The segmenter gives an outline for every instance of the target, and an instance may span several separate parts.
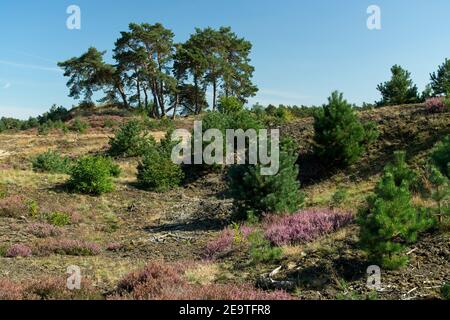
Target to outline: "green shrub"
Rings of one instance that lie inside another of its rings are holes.
[[[32,160],[32,166],[34,171],[42,172],[57,173],[69,173],[71,165],[70,158],[61,156],[58,152],[49,150],[50,151],[40,154]]]
[[[333,195],[331,200],[332,204],[333,207],[337,207],[341,205],[345,202],[348,197],[348,191],[347,189],[343,187],[339,187]]]
[[[26,203],[28,210],[30,216],[33,217],[38,217],[40,213],[40,209],[38,203],[34,200],[30,200],[26,202]]]
[[[0,183],[0,199],[5,198],[8,194],[7,188],[6,185]]]
[[[218,111],[225,114],[236,113],[242,111],[244,107],[243,103],[238,99],[237,98],[232,96],[228,97],[223,96],[219,99],[217,107],[218,107]]]
[[[429,181],[432,187],[431,195],[431,199],[435,202],[435,206],[430,209],[433,215],[438,218],[438,222],[441,223],[444,221],[444,217],[450,217],[450,186],[449,179],[440,172],[441,171],[432,165],[429,170]]]
[[[391,165],[386,168],[383,176],[375,189],[375,194],[368,197],[366,207],[361,209],[358,215],[358,223],[360,226],[360,242],[362,246],[368,254],[370,259],[388,269],[396,269],[406,264],[409,258],[404,254],[405,244],[412,243],[417,240],[418,233],[426,230],[434,224],[434,220],[430,218],[425,210],[413,206],[411,200],[409,175],[405,173],[405,168],[404,157],[397,156],[397,165]],[[403,176],[403,180],[399,178]]]
[[[96,195],[108,192],[113,191],[114,187],[112,177],[120,175],[120,168],[110,160],[112,159],[96,156],[88,156],[78,159],[71,171],[71,176],[68,185],[71,189],[77,192]]]
[[[321,158],[323,162],[330,166],[346,166],[352,164],[359,159],[365,150],[368,144],[376,138],[377,134],[373,124],[369,124],[365,126],[361,124],[352,106],[343,98],[343,94],[335,91],[328,100],[328,104],[324,106],[315,113],[314,120],[315,135],[314,137],[316,154]]]
[[[6,255],[7,249],[8,251],[8,247],[4,245],[0,245],[0,257],[5,257]]]
[[[279,247],[273,247],[270,242],[266,240],[263,233],[259,231],[255,231],[248,236],[247,240],[249,244],[249,250],[251,258],[253,263],[269,263],[278,261],[282,256],[282,249]]]
[[[51,213],[46,213],[44,214],[44,218],[51,224],[55,226],[61,227],[66,226],[71,224],[71,217],[69,214],[61,212],[49,212]]]
[[[85,133],[88,128],[89,128],[89,124],[79,118],[76,118],[73,122],[71,126],[70,125],[70,130],[76,132],[81,133],[81,134]]]
[[[228,177],[228,184],[230,195],[235,199],[235,203],[240,210],[240,216],[237,218],[247,218],[249,213],[254,216],[260,216],[265,213],[291,213],[296,211],[303,203],[304,198],[300,190],[300,183],[298,179],[299,170],[296,164],[297,157],[293,151],[282,145],[279,158],[279,170],[277,174],[265,176],[261,174],[262,165],[238,165],[230,167]]]
[[[450,283],[447,283],[443,285],[441,289],[441,295],[444,300],[450,300]]]
[[[447,136],[443,141],[437,144],[432,153],[431,157],[432,161],[437,167],[441,172],[444,175],[448,177],[446,178],[450,178],[450,136]]]
[[[142,123],[136,120],[132,120],[122,125],[116,133],[114,137],[110,139],[110,143],[109,154],[113,156],[118,156],[131,157],[140,156],[144,154],[146,149],[150,148],[156,144],[152,136],[148,137],[144,132]]]
[[[180,185],[183,178],[183,172],[180,166],[172,162],[171,157],[156,148],[147,150],[138,166],[137,180],[140,185],[147,190],[159,192],[163,192]]]
[[[388,164],[385,168],[385,172],[388,172],[392,174],[396,186],[399,187],[401,186],[403,182],[406,182],[411,189],[417,189],[418,182],[417,175],[408,165],[406,162],[406,153],[403,151],[395,151],[394,154],[394,158],[393,162]]]

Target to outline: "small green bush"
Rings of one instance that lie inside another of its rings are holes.
[[[109,153],[111,156],[115,156],[133,157],[140,156],[144,154],[146,149],[150,148],[155,145],[155,141],[152,136],[147,136],[144,132],[142,123],[136,120],[132,120],[122,125],[116,133],[114,137],[110,139],[109,145],[110,143]]]
[[[348,191],[347,189],[343,187],[339,187],[333,195],[331,200],[332,204],[333,207],[337,207],[341,205],[345,202],[348,197]]]
[[[265,239],[264,235],[261,231],[256,231],[248,235],[247,240],[249,244],[249,250],[251,258],[253,263],[269,263],[278,261],[282,256],[282,249],[279,247],[273,247],[269,241]]]
[[[223,96],[219,99],[218,104],[218,111],[225,114],[236,113],[242,111],[244,107],[243,103],[238,99],[237,98],[232,96],[228,97]]]
[[[55,226],[61,227],[66,226],[71,224],[71,217],[69,214],[62,212],[49,212],[51,213],[46,213],[44,214],[44,218],[51,224]]]
[[[137,179],[139,184],[146,190],[158,192],[163,192],[180,185],[184,175],[180,166],[172,162],[171,157],[157,148],[147,150],[138,166],[138,170]]]
[[[72,131],[77,132],[82,134],[86,132],[86,131],[89,127],[89,124],[79,118],[76,118],[72,124],[69,129]]]
[[[448,177],[446,178],[450,178],[450,136],[447,136],[443,141],[437,144],[432,153],[431,157],[432,161],[441,172],[444,175]]]
[[[259,217],[265,213],[273,214],[280,213],[293,213],[304,203],[304,197],[300,190],[300,183],[298,179],[299,170],[296,164],[297,156],[293,151],[286,147],[282,146],[280,151],[279,170],[277,174],[265,176],[261,175],[261,165],[237,165],[230,167],[228,174],[228,185],[230,194],[234,199],[236,204],[239,209],[239,216],[235,218],[247,218],[249,213],[254,217]]]
[[[360,226],[360,244],[365,249],[368,254],[370,259],[387,269],[396,269],[403,266],[407,263],[408,258],[404,253],[405,246],[409,243],[414,243],[417,239],[419,233],[426,230],[434,225],[434,221],[423,208],[415,208],[412,204],[412,197],[410,191],[410,176],[404,160],[404,154],[398,153],[396,157],[396,163],[386,167],[383,177],[376,187],[375,194],[367,197],[367,206],[361,209],[358,215],[358,223]]]
[[[33,170],[38,172],[61,173],[69,173],[71,165],[71,160],[67,157],[63,157],[58,152],[49,150],[47,152],[40,154],[32,160],[32,164]]]
[[[74,191],[87,194],[99,195],[104,193],[114,191],[114,185],[111,177],[120,175],[120,168],[111,159],[98,156],[87,156],[78,159],[71,171],[71,176],[68,185]]]
[[[450,300],[450,283],[447,283],[443,285],[441,289],[441,295],[444,300]]]

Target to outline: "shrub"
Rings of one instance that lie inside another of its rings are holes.
[[[138,183],[147,190],[158,192],[163,192],[180,185],[184,175],[180,166],[172,162],[171,158],[163,152],[158,151],[155,147],[154,149],[149,149],[144,155],[137,168],[138,171],[137,176]]]
[[[114,137],[110,139],[110,143],[109,154],[113,156],[120,156],[131,157],[140,156],[144,154],[147,149],[152,147],[155,143],[154,139],[150,136],[149,138],[144,132],[142,123],[136,120],[132,120],[122,125],[116,133]]]
[[[446,108],[446,104],[444,103],[444,99],[441,97],[434,97],[427,99],[425,103],[426,109],[429,113],[436,113],[443,112]]]
[[[51,213],[46,213],[45,212],[44,217],[51,225],[61,227],[71,224],[71,217],[68,213],[60,212],[49,212]]]
[[[0,216],[13,218],[17,218],[24,215],[27,215],[28,208],[26,204],[26,200],[23,196],[19,195],[13,195],[0,199]]]
[[[8,193],[6,185],[0,183],[0,199],[1,199],[5,198],[8,194]]]
[[[219,236],[207,243],[203,253],[203,256],[208,259],[216,259],[226,255],[240,247],[247,239],[250,234],[254,232],[254,228],[245,226],[236,226],[233,228],[229,227],[223,230],[219,235]]]
[[[179,266],[174,266],[156,262],[152,262],[141,270],[133,272],[125,276],[118,284],[115,295],[108,296],[109,299],[161,300],[288,300],[292,298],[283,291],[276,291],[271,293],[258,290],[247,284],[211,284],[207,285],[193,284],[189,284],[186,279],[181,276],[183,272],[183,268]]]
[[[71,126],[70,125],[70,130],[73,131],[77,132],[82,134],[86,132],[86,131],[89,127],[89,124],[79,118],[76,118],[73,122]]]
[[[243,103],[238,99],[235,97],[231,97],[233,96],[227,97],[224,96],[219,99],[217,107],[218,107],[218,111],[225,114],[236,113],[242,111],[244,107]]]
[[[14,282],[8,279],[0,278],[0,300],[94,300],[102,298],[101,293],[96,290],[91,284],[91,283],[82,278],[80,290],[69,290],[67,287],[67,279],[60,277],[46,277],[38,279],[28,280],[21,282]]]
[[[96,195],[99,195],[104,193],[113,191],[114,187],[112,179],[112,176],[116,176],[120,173],[120,169],[110,159],[97,156],[88,156],[78,159],[71,171],[71,176],[68,184],[71,189],[77,192]]]
[[[338,207],[344,203],[348,197],[348,191],[346,188],[340,187],[339,187],[333,195],[331,200],[333,208],[334,207]]]
[[[62,233],[61,229],[52,225],[45,223],[35,223],[30,225],[29,225],[27,229],[27,232],[39,238],[43,238],[60,236]]]
[[[40,213],[40,209],[38,203],[34,200],[27,200],[26,203],[28,210],[29,215],[34,218],[38,217]]]
[[[249,284],[217,284],[215,283],[206,285],[188,286],[176,292],[171,296],[167,297],[167,299],[186,300],[221,300],[244,301],[279,300],[291,300],[293,299],[289,294],[284,291],[280,290],[269,292],[254,288],[254,287]]]
[[[102,299],[101,293],[95,289],[93,285],[88,281],[82,278],[79,290],[71,290],[67,288],[67,279],[63,277],[47,277],[31,281],[31,283],[24,286],[24,299],[29,300],[97,300]]]
[[[416,187],[418,183],[417,178],[417,174],[410,168],[406,162],[406,153],[403,151],[395,151],[394,154],[394,158],[393,162],[386,165],[384,172],[392,175],[394,182],[397,187],[401,186],[403,182],[406,182],[409,187]]]
[[[47,152],[40,154],[35,158],[32,161],[33,170],[41,172],[60,173],[70,173],[70,168],[71,162],[69,158],[61,156],[58,152],[53,151],[49,150]]]
[[[19,300],[23,299],[23,288],[21,285],[14,282],[8,279],[2,278],[0,278],[0,301],[6,301]]]
[[[439,224],[443,222],[445,216],[450,216],[450,206],[449,202],[450,194],[450,190],[449,179],[445,176],[435,167],[431,165],[429,177],[429,181],[432,186],[431,199],[437,204],[432,208],[430,209],[433,215],[437,217]]]
[[[113,251],[113,252],[121,250],[123,247],[124,246],[120,243],[115,242],[108,244],[106,248],[107,251]]]
[[[324,106],[315,113],[314,118],[314,124],[315,134],[314,138],[315,144],[315,153],[321,158],[323,162],[330,166],[338,166],[338,167],[350,165],[357,161],[363,153],[368,145],[376,138],[377,134],[372,124],[362,125],[358,119],[353,107],[343,98],[343,94],[336,91],[328,99],[328,104]]]
[[[97,244],[78,240],[56,239],[49,239],[44,242],[39,244],[36,249],[36,253],[39,255],[44,255],[56,254],[76,256],[93,256],[99,254],[101,250]]]
[[[411,202],[410,185],[409,176],[397,173],[406,171],[398,169],[404,166],[404,158],[400,157],[396,167],[392,166],[387,167],[381,180],[376,187],[375,194],[368,197],[366,207],[361,209],[358,215],[358,223],[360,226],[360,242],[362,246],[368,253],[370,259],[388,269],[396,269],[406,264],[408,260],[407,256],[403,255],[405,243],[412,243],[416,241],[418,233],[427,229],[433,224],[433,220],[426,215],[424,210],[413,207]],[[403,180],[398,178],[403,176]]]
[[[433,151],[431,155],[431,159],[434,164],[440,170],[443,175],[447,176],[447,178],[450,178],[450,136],[447,136],[443,141],[437,144]]]
[[[248,236],[248,240],[250,248],[249,249],[251,259],[253,263],[267,263],[276,261],[280,259],[282,255],[282,249],[278,247],[273,247],[269,241],[264,237],[264,233],[259,231],[255,231]]]
[[[270,242],[279,246],[284,245],[291,245],[300,244],[312,241],[322,236],[336,231],[352,222],[353,218],[352,214],[328,209],[310,209],[291,215],[277,217],[271,216],[266,218],[264,221],[265,236]]]
[[[450,283],[447,283],[443,285],[441,289],[441,295],[444,300],[450,300]]]
[[[291,150],[281,148],[279,158],[279,170],[277,174],[273,175],[261,175],[261,165],[237,165],[230,168],[228,175],[229,179],[228,184],[230,194],[235,199],[235,203],[240,210],[241,218],[246,218],[249,213],[255,216],[260,216],[264,213],[291,213],[297,210],[303,203],[303,196],[300,191],[300,184],[297,178],[299,173],[298,166],[296,165],[297,157]]]
[[[10,258],[21,257],[27,257],[31,256],[32,252],[31,248],[25,245],[21,244],[15,244],[10,247],[7,250],[5,254],[5,256]]]

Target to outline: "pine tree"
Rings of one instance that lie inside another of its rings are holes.
[[[436,145],[431,156],[432,161],[441,172],[442,174],[447,176],[447,178],[450,178],[450,136],[447,136],[444,140]]]
[[[438,68],[437,72],[430,75],[431,79],[431,86],[435,94],[439,94],[450,95],[450,60],[445,58],[445,62]]]
[[[439,223],[442,223],[445,216],[450,216],[450,201],[449,203],[450,195],[450,188],[449,179],[440,172],[440,170],[433,166],[431,166],[430,170],[429,180],[433,186],[433,190],[431,194],[431,199],[437,203],[435,207],[431,209],[432,213],[438,218]]]
[[[412,83],[410,71],[409,72],[398,65],[394,65],[391,69],[392,76],[390,80],[377,86],[377,90],[382,94],[382,100],[378,104],[383,106],[390,105],[397,105],[401,104],[414,103],[419,101],[419,97],[418,90],[417,86]]]
[[[303,203],[303,196],[300,190],[300,183],[298,179],[299,170],[296,164],[297,158],[289,142],[285,141],[280,151],[280,166],[279,171],[276,175],[270,176],[265,176],[261,175],[261,165],[239,165],[231,167],[229,171],[229,190],[240,210],[241,218],[247,218],[248,214],[259,216],[265,213],[271,214],[284,213],[294,213]]]
[[[397,153],[395,163],[386,167],[383,176],[377,186],[374,194],[368,197],[366,207],[360,210],[358,217],[358,223],[360,226],[360,244],[367,252],[370,259],[388,269],[394,269],[402,266],[407,263],[408,259],[404,254],[405,244],[416,242],[418,233],[428,228],[433,224],[433,220],[427,214],[425,210],[416,208],[412,205],[412,199],[410,191],[410,179],[413,175],[412,171],[408,170],[404,161],[404,155]]]
[[[336,91],[328,99],[329,102],[316,112],[314,116],[315,121],[314,125],[315,131],[315,152],[323,161],[330,165],[343,166],[349,165],[355,162],[362,154],[369,143],[376,138],[376,129],[361,124],[352,106],[343,98],[343,94]]]

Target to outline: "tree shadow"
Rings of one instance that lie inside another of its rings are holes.
[[[338,281],[343,280],[347,282],[360,280],[365,276],[368,262],[357,258],[341,257],[329,262],[321,262],[320,264],[306,267],[298,271],[288,274],[287,278],[295,280],[297,286],[309,289],[321,290],[333,285],[338,285]]]
[[[194,219],[178,222],[168,223],[156,226],[148,226],[144,227],[144,230],[150,233],[167,232],[184,232],[207,231],[218,231],[222,229],[229,224],[230,221],[219,218],[200,218],[198,219]]]

